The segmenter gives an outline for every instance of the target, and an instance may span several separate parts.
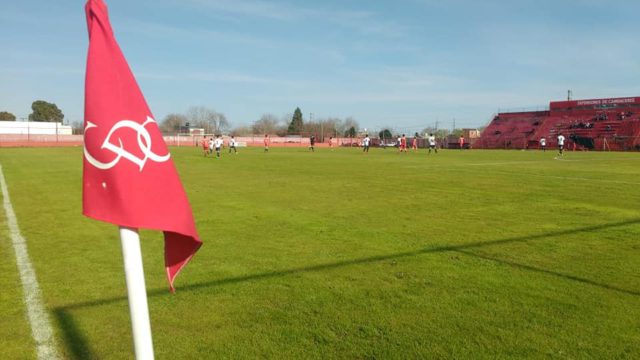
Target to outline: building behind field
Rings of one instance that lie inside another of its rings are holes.
[[[477,141],[480,137],[481,132],[477,129],[473,128],[462,128],[461,133],[465,139],[465,148],[472,148]],[[446,147],[450,149],[460,149],[459,136],[460,135],[452,134],[446,137],[445,140]]]
[[[478,140],[474,144],[475,148],[538,149],[540,138],[545,137],[549,147],[555,147],[557,143],[557,134],[562,133],[567,139],[567,148],[581,150],[640,150],[640,97],[555,101],[551,102],[547,110],[539,111],[504,112],[495,115]]]
[[[72,127],[68,125],[64,125],[59,122],[45,122],[23,121],[18,122],[16,121],[0,121],[0,135],[72,135]]]

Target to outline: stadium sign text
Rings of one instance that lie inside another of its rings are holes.
[[[634,98],[615,98],[613,99],[603,99],[585,100],[581,100],[577,101],[577,106],[592,105],[599,105],[618,104],[622,104],[635,103],[636,99]]]

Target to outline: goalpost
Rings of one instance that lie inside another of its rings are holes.
[[[216,134],[192,134],[178,133],[173,137],[175,140],[174,145],[179,147],[182,146],[193,146],[197,147],[201,145],[201,141],[204,137],[208,140],[212,138],[215,140]]]
[[[175,141],[174,145],[177,146],[197,146],[200,139],[192,134],[187,134],[179,133],[175,135]]]
[[[189,146],[200,147],[202,139],[205,138],[208,144],[209,141],[216,138],[218,134],[209,133],[205,134],[176,134],[173,138],[171,144],[179,147],[182,146]],[[228,135],[222,135],[223,143],[223,148],[228,147],[230,136]],[[236,147],[247,147],[247,142],[245,141],[236,141]],[[165,139],[166,142],[166,136]]]

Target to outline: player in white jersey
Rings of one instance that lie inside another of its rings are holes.
[[[563,156],[563,154],[565,138],[562,134],[563,133],[559,133],[557,137],[559,153],[560,156]]]
[[[222,145],[223,145],[223,141],[220,135],[218,135],[214,141],[214,143],[216,154],[216,158],[220,158],[220,153]]]
[[[364,153],[368,153],[370,144],[370,139],[368,135],[369,134],[366,134],[364,139],[363,140],[363,151]]]
[[[434,136],[433,133],[430,133],[428,137],[428,139],[429,149],[428,154],[430,154],[432,149],[437,153],[436,141]]]
[[[545,151],[546,153],[546,141],[545,137],[542,137],[539,141],[540,146],[544,153]]]
[[[235,139],[232,135],[229,141],[229,154],[233,150],[236,155],[237,153],[236,145],[236,141]]]
[[[213,137],[210,137],[208,145],[209,145],[209,154],[213,154],[214,148],[214,146],[215,142]]]

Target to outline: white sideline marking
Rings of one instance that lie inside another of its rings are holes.
[[[516,165],[523,164],[546,163],[548,160],[525,160],[523,161],[510,161],[500,162],[482,163],[478,163],[466,164],[469,166],[480,166],[503,165]],[[555,156],[553,160],[563,161],[578,162],[593,162],[604,161],[608,162],[615,161],[639,161],[635,158],[623,159],[568,159],[562,158]]]
[[[591,178],[580,177],[564,176],[551,175],[541,174],[527,173],[523,173],[508,171],[494,171],[492,172],[498,174],[513,175],[517,175],[530,177],[547,178],[551,178],[563,180],[572,180],[592,182],[611,183],[615,184],[634,185],[640,185],[640,182],[632,182],[620,180],[603,179]],[[471,170],[465,169],[459,169],[458,171],[469,171]]]
[[[640,183],[636,182],[631,182],[616,180],[603,179],[587,178],[579,177],[559,176],[539,174],[526,174],[527,176],[542,177],[552,178],[564,180],[576,180],[580,181],[599,182],[619,184],[632,185],[640,185]],[[509,174],[515,174],[514,172]]]
[[[29,258],[26,241],[21,235],[13,208],[11,204],[7,187],[1,165],[0,168],[0,183],[3,199],[3,203],[6,214],[7,222],[15,254],[20,277],[23,287],[24,299],[31,328],[33,337],[36,343],[38,359],[58,359],[53,332],[48,317],[41,300],[40,291],[35,272]]]
[[[528,161],[519,161],[503,162],[483,163],[477,163],[467,164],[470,166],[480,166],[501,165],[505,165],[524,164],[541,163],[547,161],[543,161],[532,160]]]

